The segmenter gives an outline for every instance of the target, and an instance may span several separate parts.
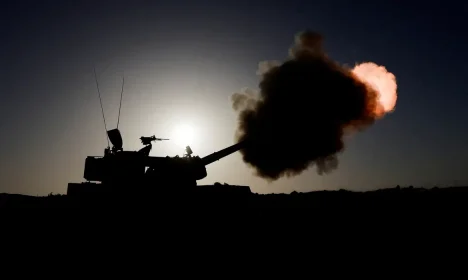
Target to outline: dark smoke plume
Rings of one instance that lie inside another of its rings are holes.
[[[350,69],[346,69],[327,57],[322,47],[323,36],[315,32],[307,31],[298,35],[294,44],[289,53],[289,59],[283,62],[270,62],[260,63],[258,73],[261,77],[259,92],[249,90],[232,95],[233,108],[239,112],[239,121],[235,141],[247,140],[245,148],[241,151],[244,161],[255,168],[257,175],[271,181],[281,177],[297,175],[315,164],[318,174],[328,173],[338,167],[337,155],[344,150],[343,136],[347,133],[363,129],[374,123],[379,116],[378,92],[354,75]]]

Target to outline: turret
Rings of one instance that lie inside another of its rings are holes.
[[[238,151],[245,147],[245,141],[235,144],[230,146],[217,152],[215,152],[209,155],[202,158],[202,162],[203,162],[205,166],[210,164],[218,160]]]

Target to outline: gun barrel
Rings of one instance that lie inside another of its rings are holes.
[[[245,147],[246,142],[244,141],[238,143],[216,152],[202,158],[202,160],[205,166],[214,162],[231,154],[240,150]]]

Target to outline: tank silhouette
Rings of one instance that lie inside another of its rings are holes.
[[[165,188],[176,188],[179,190],[186,190],[197,186],[197,181],[202,179],[207,176],[206,166],[242,149],[245,143],[241,142],[230,146],[201,158],[198,156],[193,156],[193,150],[187,145],[184,156],[167,157],[161,157],[149,156],[154,141],[162,141],[170,139],[155,138],[155,136],[145,137],[139,137],[144,147],[137,151],[127,151],[123,150],[123,140],[119,129],[114,129],[106,131],[113,148],[106,147],[104,151],[104,156],[87,156],[85,161],[84,178],[87,182],[79,183],[68,183],[67,195],[76,195],[101,192],[114,193],[121,191],[125,192],[131,189],[147,190]]]
[[[112,143],[112,147],[104,148],[104,156],[86,156],[84,174],[85,183],[68,183],[67,196],[76,196],[80,197],[99,194],[140,195],[144,195],[155,190],[159,192],[166,190],[175,190],[183,192],[196,189],[198,180],[204,179],[207,175],[206,166],[243,148],[245,143],[238,143],[204,157],[192,156],[193,150],[187,145],[183,157],[157,157],[149,156],[154,141],[170,140],[152,136],[146,137],[142,136],[140,139],[144,147],[137,151],[123,151],[123,139],[118,129],[124,89],[124,77],[122,77],[122,88],[116,129],[107,130],[106,120],[102,102],[96,70],[94,67],[94,74],[105,130],[107,134],[108,142]],[[246,186],[232,186],[226,185],[222,188],[228,193],[235,189],[234,193],[251,193],[250,188]],[[213,190],[207,185],[208,192]],[[218,187],[214,192],[219,193]]]

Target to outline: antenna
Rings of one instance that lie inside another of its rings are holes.
[[[120,103],[118,117],[117,125],[117,129],[118,129],[120,116],[122,101],[122,99],[124,88],[124,76],[122,76],[122,87],[121,92]]]
[[[94,66],[94,73],[97,89],[100,102],[100,104],[102,112],[106,134],[107,144],[108,142],[108,147],[110,146],[109,139],[107,133],[107,129],[106,122],[103,109],[102,101],[100,92],[98,82],[96,71],[96,69]]]

